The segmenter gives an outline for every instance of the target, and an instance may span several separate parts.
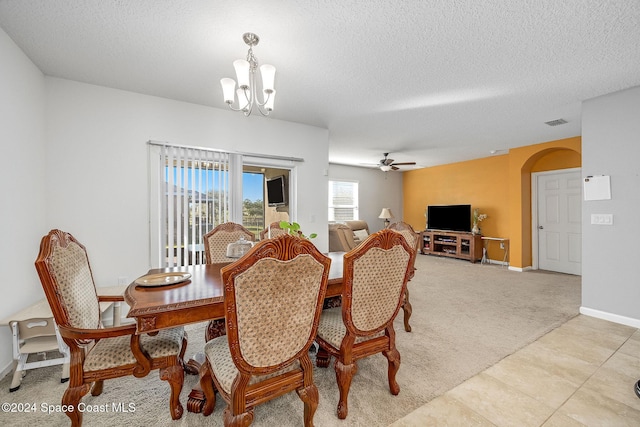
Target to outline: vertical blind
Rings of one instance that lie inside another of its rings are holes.
[[[230,153],[194,148],[164,145],[159,147],[160,155],[159,176],[157,181],[160,185],[158,197],[159,219],[159,255],[161,263],[166,267],[179,266],[204,263],[204,248],[203,235],[217,225],[229,221],[230,203]]]

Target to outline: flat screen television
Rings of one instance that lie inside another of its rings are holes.
[[[429,205],[427,208],[427,228],[434,230],[443,230],[469,232],[471,231],[471,205]]]
[[[266,180],[266,188],[267,194],[268,206],[272,207],[283,206],[287,205],[287,194],[285,176],[277,176]]]

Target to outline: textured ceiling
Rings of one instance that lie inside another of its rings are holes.
[[[232,61],[247,55],[242,33],[252,31],[262,39],[254,51],[260,62],[275,65],[277,96],[273,118],[329,128],[331,162],[357,165],[378,163],[385,151],[398,162],[415,161],[422,167],[489,156],[492,151],[580,135],[581,102],[586,99],[640,85],[640,1],[574,0],[413,0],[360,1],[356,0],[180,0],[0,0],[0,26],[46,75],[226,109],[218,79],[234,76]],[[569,123],[550,128],[544,122],[562,117]]]

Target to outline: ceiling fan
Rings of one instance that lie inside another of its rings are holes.
[[[400,168],[396,166],[409,165],[416,165],[416,162],[408,162],[394,163],[394,159],[388,158],[389,153],[384,153],[384,158],[380,160],[379,164],[377,165],[383,172],[387,172],[392,170],[394,171]]]

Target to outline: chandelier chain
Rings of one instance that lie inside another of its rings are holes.
[[[253,53],[252,46],[250,46],[248,51],[246,60],[249,62],[250,66],[250,72],[254,73],[257,69],[258,65],[258,60]]]

